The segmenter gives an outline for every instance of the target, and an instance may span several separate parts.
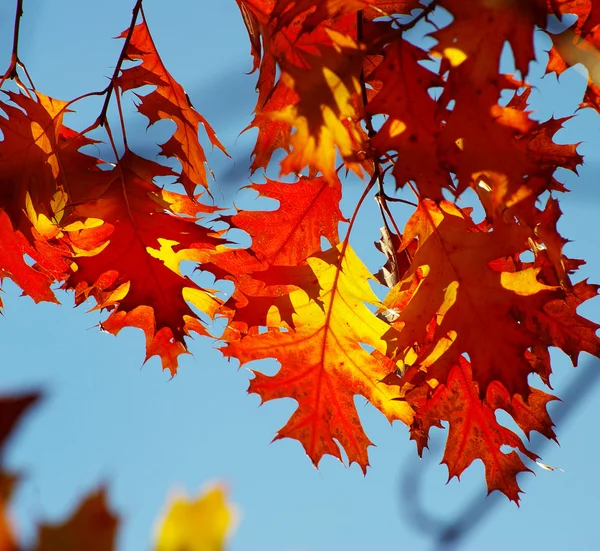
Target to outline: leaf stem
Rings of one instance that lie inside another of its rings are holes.
[[[118,90],[115,91],[115,96],[118,109],[121,128],[122,135],[125,149],[129,150],[126,132],[123,112],[121,102],[121,96]]]

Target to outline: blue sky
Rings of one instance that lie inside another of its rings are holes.
[[[296,441],[269,442],[295,408],[289,399],[259,406],[259,397],[246,395],[250,371],[224,359],[208,340],[195,339],[175,379],[162,372],[156,357],[142,367],[144,348],[141,331],[125,329],[117,339],[95,328],[102,315],[73,308],[71,296],[61,295],[65,305],[35,304],[5,281],[5,312],[0,321],[0,343],[3,361],[0,377],[2,393],[40,387],[46,396],[13,441],[6,461],[25,476],[13,504],[19,531],[31,538],[37,521],[64,519],[84,493],[106,483],[111,503],[122,519],[118,546],[121,551],[149,550],[154,526],[169,492],[178,489],[194,495],[209,481],[225,480],[241,517],[230,548],[234,551],[382,551],[404,548],[434,549],[435,523],[422,530],[414,513],[423,508],[436,519],[451,520],[475,498],[484,506],[483,467],[478,463],[446,486],[447,468],[438,465],[441,455],[441,431],[435,431],[432,452],[419,461],[405,426],[392,426],[360,397],[356,401],[368,434],[378,447],[371,449],[371,467],[365,478],[356,466],[349,469],[326,457],[316,471]],[[144,0],[149,25],[167,68],[186,88],[195,106],[206,116],[234,159],[230,161],[217,152],[209,158],[225,198],[247,208],[261,208],[249,191],[233,193],[246,182],[251,133],[237,136],[252,118],[255,77],[243,74],[251,68],[247,35],[234,1],[206,2]],[[543,447],[543,462],[563,468],[565,473],[540,471],[519,479],[526,492],[519,510],[505,499],[456,548],[467,550],[522,549],[593,549],[597,543],[597,516],[600,485],[595,459],[600,455],[597,424],[600,396],[595,386],[585,398],[550,404],[552,412],[568,409],[569,415],[557,429],[560,444]],[[26,0],[20,53],[39,90],[48,95],[67,100],[89,91],[103,89],[122,45],[112,38],[127,27],[133,2],[113,1],[98,2]],[[597,246],[600,156],[598,115],[582,112],[558,137],[564,141],[582,141],[579,151],[587,157],[578,177],[564,176],[573,192],[561,200],[565,215],[559,228],[571,241],[566,254],[589,261],[579,275],[600,282],[600,250]],[[572,114],[582,94],[584,79],[575,69],[557,81],[547,78],[533,98],[540,118]],[[361,212],[355,248],[374,271],[383,259],[371,250],[380,226],[374,200]],[[145,119],[132,111],[127,124],[138,152],[153,156],[162,129],[145,132]],[[560,397],[590,360],[582,356],[580,369],[573,370],[566,356],[556,353],[553,386]],[[0,58],[8,62],[12,37],[13,1],[0,5]],[[69,121],[80,129],[94,120],[100,107],[94,101],[77,104],[80,116]],[[580,310],[591,319],[600,320],[600,301],[592,301]],[[405,491],[405,477],[419,477],[418,495]],[[349,184],[344,204],[349,207],[359,191],[359,184]],[[249,366],[272,373],[278,368],[274,361]]]

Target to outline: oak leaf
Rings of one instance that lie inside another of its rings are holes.
[[[439,200],[443,198],[442,189],[454,189],[448,172],[441,164],[436,154],[436,141],[439,136],[442,122],[437,112],[437,103],[429,94],[428,89],[442,86],[442,79],[436,74],[427,69],[420,63],[428,58],[427,53],[404,39],[399,39],[385,48],[384,59],[370,75],[369,80],[378,80],[384,83],[368,104],[367,111],[370,115],[381,114],[389,115],[371,141],[371,145],[381,156],[391,150],[399,152],[393,170],[397,187],[402,187],[412,180],[423,197]]]
[[[397,345],[397,359],[425,368],[429,379],[445,382],[452,368],[463,354],[469,354],[473,369],[473,377],[483,394],[494,380],[500,380],[511,394],[518,393],[525,397],[529,394],[528,375],[533,371],[524,354],[527,350],[539,342],[536,334],[527,330],[515,313],[519,308],[538,311],[548,302],[555,287],[542,284],[537,279],[538,270],[531,267],[518,271],[496,271],[491,266],[494,260],[521,254],[527,247],[528,230],[515,223],[500,226],[490,231],[481,231],[464,211],[444,200],[439,205],[424,199],[408,222],[403,238],[407,243],[417,238],[419,244],[410,269],[384,303],[387,308],[398,308],[400,315],[393,325],[399,330]],[[419,351],[417,360],[410,360],[415,348]],[[433,336],[428,333],[435,324]],[[432,339],[436,346],[429,348]]]
[[[172,120],[176,125],[176,130],[171,138],[161,146],[161,154],[167,157],[174,157],[180,162],[182,167],[179,180],[190,197],[194,197],[194,189],[199,185],[208,188],[206,169],[206,156],[198,140],[199,125],[203,126],[212,145],[217,147],[226,153],[225,149],[208,123],[194,108],[185,90],[171,75],[164,66],[155,46],[145,21],[135,26],[125,53],[128,59],[141,62],[140,64],[123,70],[118,80],[119,87],[124,91],[131,90],[147,85],[156,86],[154,91],[139,97],[138,110],[149,119],[149,126],[161,120]],[[120,38],[125,38],[129,32],[125,31]]]
[[[272,17],[277,19],[278,26],[284,26],[289,25],[292,21],[305,12],[309,12],[303,23],[303,28],[308,29],[313,28],[322,22],[340,14],[353,13],[366,8],[375,3],[377,0],[322,0],[316,3],[314,0],[276,0],[275,6],[272,13]]]
[[[52,200],[59,189],[68,184],[61,171],[60,148],[60,138],[63,117],[68,103],[36,93],[35,99],[24,94],[7,91],[3,92],[11,102],[0,102],[0,106],[7,117],[0,117],[0,126],[3,136],[0,146],[0,207],[7,212],[15,229],[20,231],[30,238],[32,225],[35,225],[35,220],[30,220],[28,214],[33,211],[39,215],[43,214],[49,222],[57,214],[53,208]],[[74,159],[63,159],[68,162]]]
[[[305,54],[304,59],[310,64],[308,69],[298,67],[280,60],[283,82],[297,93],[300,99],[296,104],[289,106],[273,115],[277,119],[285,121],[294,126],[295,130],[290,139],[291,153],[281,162],[282,173],[299,172],[309,165],[318,170],[330,181],[337,179],[335,164],[337,147],[348,168],[362,176],[362,170],[356,155],[363,149],[363,137],[358,124],[359,114],[355,101],[361,95],[360,80],[363,57],[363,47],[346,35],[332,30],[327,30],[333,46],[320,48],[319,55]]]
[[[67,103],[36,92],[30,96],[21,93],[5,92],[11,102],[0,102],[6,117],[0,117],[0,128],[4,136],[0,144],[0,211],[3,253],[0,258],[0,269],[37,302],[43,300],[57,302],[49,286],[54,280],[63,281],[71,271],[68,259],[71,250],[61,241],[63,236],[61,227],[69,219],[72,188],[82,189],[88,186],[92,187],[104,178],[99,160],[79,151],[83,147],[96,143],[62,124],[68,108]],[[36,263],[31,267],[22,260],[25,253]]]
[[[498,489],[504,493],[512,500],[518,503],[520,489],[515,478],[519,473],[529,471],[519,456],[516,449],[534,462],[538,457],[525,447],[518,435],[498,423],[494,414],[495,407],[487,403],[487,399],[482,399],[477,384],[472,377],[470,364],[461,356],[457,365],[452,367],[445,383],[436,387],[432,395],[418,408],[411,430],[411,437],[416,440],[420,455],[427,444],[427,435],[431,427],[442,427],[440,421],[449,421],[449,430],[447,442],[442,462],[448,467],[449,478],[458,477],[475,459],[479,459],[484,463],[488,493]],[[551,432],[551,425],[542,399],[534,415],[526,405],[519,410],[527,413],[535,418],[540,411],[544,419],[542,430]],[[488,395],[497,392],[503,397],[507,392],[501,385],[496,383],[488,388]],[[505,445],[515,449],[506,454],[502,449]]]
[[[399,396],[397,390],[379,382],[387,373],[386,367],[362,347],[361,343],[382,352],[387,348],[386,335],[390,330],[389,326],[371,313],[364,303],[380,304],[368,285],[371,275],[351,249],[341,246],[308,259],[320,285],[319,304],[300,289],[289,296],[294,308],[294,327],[284,332],[272,332],[247,336],[222,348],[224,355],[238,358],[241,364],[273,356],[281,363],[281,370],[272,377],[256,372],[248,390],[260,395],[263,401],[287,397],[298,401],[298,408],[284,427],[278,432],[276,439],[288,437],[299,440],[316,466],[326,453],[341,460],[341,454],[335,439],[346,453],[350,463],[357,462],[364,472],[368,464],[367,448],[371,443],[363,430],[353,401],[355,395],[361,395],[369,401],[391,421],[400,420],[408,424],[412,418],[412,409],[404,402],[393,400]]]
[[[344,218],[339,207],[341,196],[341,186],[339,182],[329,183],[323,177],[311,178],[302,177],[297,182],[289,184],[267,179],[266,184],[252,184],[248,187],[255,190],[259,196],[279,201],[278,209],[271,211],[241,211],[230,219],[231,226],[247,232],[252,240],[249,250],[223,250],[209,260],[216,265],[217,270],[211,267],[211,271],[220,278],[229,279],[237,284],[231,299],[224,306],[232,309],[231,320],[244,322],[248,327],[267,325],[267,312],[273,304],[277,307],[282,317],[289,325],[293,325],[292,315],[293,311],[288,295],[298,287],[304,288],[314,300],[318,298],[318,286],[315,287],[315,276],[305,260],[310,256],[321,251],[321,239],[325,238],[332,246],[339,244],[338,225]]]
[[[77,304],[91,296],[95,298],[99,307],[112,310],[110,318],[101,324],[104,329],[115,334],[124,326],[133,326],[143,329],[146,335],[147,349],[146,359],[159,354],[164,368],[175,373],[178,355],[186,352],[184,337],[192,331],[202,334],[208,334],[188,304],[187,300],[210,317],[216,312],[219,302],[212,291],[200,287],[179,272],[179,263],[184,260],[196,260],[204,252],[214,250],[222,241],[215,233],[196,223],[196,218],[175,215],[177,211],[185,210],[183,203],[184,197],[172,192],[167,194],[153,183],[153,177],[171,175],[171,170],[127,151],[113,170],[105,172],[105,182],[95,190],[95,197],[84,201],[77,201],[73,216],[81,221],[68,226],[70,243],[74,250],[77,269],[68,280],[65,286],[75,290]],[[215,210],[196,203],[196,212]],[[175,207],[171,208],[168,201],[174,201]],[[89,197],[92,191],[84,190]]]
[[[44,301],[53,302],[58,302],[50,286],[54,280],[50,275],[28,264],[25,260],[24,255],[35,256],[33,248],[21,232],[15,231],[7,213],[0,209],[0,283],[3,277],[8,277],[36,302]],[[0,300],[0,309],[3,304]]]

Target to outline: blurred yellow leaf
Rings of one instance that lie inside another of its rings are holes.
[[[155,551],[224,551],[227,537],[231,529],[235,516],[235,512],[227,502],[225,489],[221,486],[217,486],[202,494],[195,500],[189,500],[185,498],[179,498],[173,501],[164,519],[160,528]]]

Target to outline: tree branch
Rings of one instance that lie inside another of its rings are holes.
[[[18,79],[17,68],[21,63],[18,56],[18,47],[19,41],[20,23],[23,12],[23,0],[17,0],[14,27],[13,42],[11,58],[8,68],[0,82],[0,86],[8,79]]]
[[[137,0],[132,12],[132,16],[128,32],[115,69],[108,85],[102,93],[106,95],[100,114],[94,126],[105,126],[108,108],[113,90],[117,85],[117,80],[124,60],[126,56],[126,52],[132,37],[137,18],[142,7],[142,0]]]

